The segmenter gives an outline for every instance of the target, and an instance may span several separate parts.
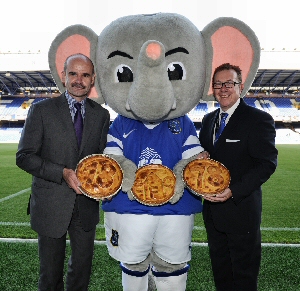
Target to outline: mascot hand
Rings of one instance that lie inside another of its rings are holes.
[[[205,151],[201,152],[199,155],[198,153],[197,159],[206,159],[210,158],[210,156],[209,152]]]
[[[127,192],[128,199],[132,201],[133,200],[135,200],[135,197],[134,197],[132,192],[131,189],[128,191]],[[125,192],[124,189],[123,191]]]
[[[123,171],[123,175],[122,191],[128,194],[128,198],[131,200],[135,199],[134,198],[132,193],[131,190],[132,187],[135,179],[135,173],[137,169],[137,167],[132,161],[128,159],[123,156],[119,155],[108,155],[110,156],[116,160],[120,165]]]
[[[173,197],[169,202],[172,204],[176,203],[182,196],[184,191],[184,183],[182,179],[182,172],[184,168],[187,164],[193,160],[200,158],[207,158],[209,157],[209,153],[205,151],[202,152],[187,159],[183,159],[181,160],[174,166],[173,171],[175,173],[176,177],[175,193]]]
[[[184,191],[184,181],[183,183],[182,178],[176,178],[175,191],[174,196],[168,201],[172,204],[174,204],[179,201],[179,200],[182,196]]]

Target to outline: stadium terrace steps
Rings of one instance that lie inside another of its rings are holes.
[[[6,120],[25,120],[28,112],[28,110],[31,104],[41,101],[42,100],[46,98],[42,97],[40,98],[31,99],[28,97],[4,97],[0,98],[0,119],[1,121]]]
[[[21,134],[23,124],[21,123],[25,121],[30,105],[37,102],[39,102],[47,97],[40,97],[32,99],[28,97],[16,97],[10,96],[0,98],[0,120],[2,124],[0,128],[0,142],[4,143],[7,142],[18,142]],[[249,105],[265,111],[271,114],[276,122],[299,123],[300,121],[300,98],[274,97],[244,97],[244,101]],[[200,122],[205,114],[219,108],[219,104],[214,101],[200,101],[198,105],[188,113],[189,116],[194,123]],[[277,143],[300,143],[300,134],[296,132],[300,129],[293,130],[286,128],[281,129],[277,128]],[[103,105],[111,112],[111,120],[114,120],[117,114],[106,105]]]

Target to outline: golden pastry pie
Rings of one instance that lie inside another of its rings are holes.
[[[229,186],[230,180],[230,174],[228,169],[224,165],[217,161],[210,159],[197,159],[192,161],[186,165],[183,171],[183,179],[187,188],[189,189],[194,193],[200,195],[210,195],[217,194],[222,192]]]
[[[134,184],[131,190],[136,200],[145,205],[154,206],[158,206],[166,203],[173,197],[175,188],[176,177],[172,170],[165,166],[157,164],[152,164],[141,167],[136,172]]]
[[[80,190],[84,194],[89,197],[96,199],[100,199],[112,197],[114,195],[120,190],[122,184],[123,178],[123,173],[121,168],[117,161],[103,154],[94,154],[96,155],[91,155],[84,158],[78,163],[76,170],[76,174],[81,184]]]

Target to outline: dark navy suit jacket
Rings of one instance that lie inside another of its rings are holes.
[[[231,181],[229,187],[233,193],[233,198],[221,203],[204,202],[203,215],[204,221],[210,215],[217,230],[228,233],[245,234],[258,229],[260,227],[262,207],[262,196],[261,185],[268,180],[275,170],[277,165],[277,150],[275,146],[275,137],[276,133],[273,118],[268,113],[250,106],[248,106],[241,98],[240,103],[229,120],[222,134],[214,147],[213,142],[213,134],[216,118],[219,113],[219,109],[207,114],[203,119],[202,126],[199,135],[200,142],[204,149],[209,152],[211,158],[220,162],[229,169],[231,176]]]

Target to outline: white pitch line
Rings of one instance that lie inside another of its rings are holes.
[[[297,232],[300,231],[300,228],[279,228],[265,227],[261,227],[261,230],[264,231],[293,231]],[[30,223],[28,222],[1,222],[0,220],[0,226],[30,226]],[[205,228],[201,226],[194,226],[194,230],[205,230]],[[103,224],[99,224],[98,223],[97,228],[102,229],[104,228],[104,226]]]
[[[30,223],[28,222],[0,222],[0,226],[30,226]]]
[[[11,243],[36,243],[39,241],[36,239],[30,239],[12,238],[0,238],[0,242]],[[262,246],[265,247],[294,247],[299,248],[300,246],[300,244],[292,244],[274,243],[262,243]],[[192,246],[199,247],[207,247],[208,245],[209,244],[205,243],[192,242]],[[95,240],[95,245],[106,245],[106,241],[103,241]],[[67,239],[67,243],[70,243],[69,239],[68,241]]]
[[[28,222],[5,222],[1,221],[3,222],[0,221],[0,226],[30,226],[30,223]],[[95,227],[100,228],[104,228],[104,225],[100,224],[99,224]]]
[[[268,227],[262,227],[261,230],[268,231],[297,231],[295,232],[300,231],[300,228],[297,227],[293,228],[280,227],[276,228]]]
[[[0,238],[0,242],[11,243],[36,243],[39,241],[36,239],[30,239],[14,238]],[[103,241],[95,240],[95,245],[106,245],[106,241]],[[68,241],[67,239],[67,243],[70,243],[69,239]]]
[[[24,193],[28,192],[31,188],[27,188],[27,189],[22,190],[18,192],[5,197],[0,199],[0,203],[7,200],[11,199]]]
[[[299,248],[300,246],[300,244],[292,244],[276,243],[262,243],[262,246],[265,247],[294,247]],[[192,242],[191,245],[194,246],[209,246],[207,245],[209,244],[205,243]]]
[[[261,227],[261,230],[264,231],[297,231],[295,232],[300,231],[300,228],[296,227],[295,228],[281,227]],[[205,228],[201,226],[194,226],[194,230],[205,230]]]

